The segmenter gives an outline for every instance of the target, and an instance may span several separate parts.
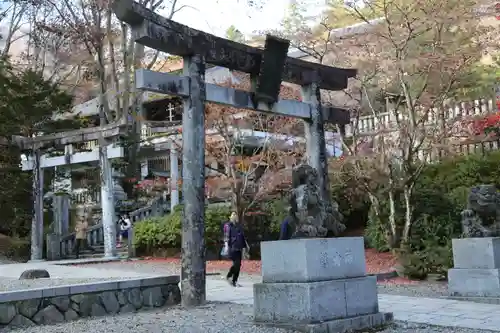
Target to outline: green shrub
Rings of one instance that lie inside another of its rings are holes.
[[[177,249],[181,249],[181,225],[183,210],[183,206],[177,206],[172,214],[161,217],[149,219],[136,224],[134,227],[134,239],[136,250],[139,255],[154,255],[157,253],[165,253],[165,250]],[[281,224],[287,215],[287,211],[288,203],[284,200],[276,200],[266,202],[260,211],[250,212],[244,218],[243,224],[248,242],[252,245],[250,254],[251,258],[260,258],[260,248],[258,245],[261,241],[278,239]],[[231,211],[229,205],[224,205],[215,204],[206,206],[205,213],[205,240],[207,251],[214,253],[218,253],[222,238],[222,224],[228,220]]]
[[[372,248],[380,252],[386,252],[390,250],[390,248],[381,223],[383,223],[379,219],[375,217],[373,211],[370,211],[369,218],[364,232],[365,244],[366,248]]]
[[[447,193],[459,187],[469,188],[474,185],[492,183],[500,186],[500,169],[498,165],[500,161],[500,151],[495,151],[485,154],[472,154],[445,160],[443,162],[428,165],[423,171],[417,183],[417,187],[437,190],[442,193]]]
[[[452,258],[451,239],[461,236],[461,211],[467,206],[467,199],[470,187],[480,184],[493,183],[500,186],[500,170],[498,166],[500,155],[499,151],[483,155],[467,155],[427,166],[424,170],[416,185],[413,201],[415,206],[414,217],[409,248],[400,253],[401,264],[406,275],[413,278],[422,278],[430,274],[437,274],[445,278],[448,269],[452,267]]]
[[[405,277],[413,279],[425,279],[428,275],[425,260],[425,253],[418,251],[398,250],[396,251],[400,267],[401,267],[399,274]]]
[[[408,278],[417,279],[425,279],[430,274],[436,274],[445,279],[447,276],[447,270],[453,267],[451,241],[444,245],[430,245],[422,250],[417,250],[403,249],[396,252],[398,256],[400,267],[401,265],[401,273]]]
[[[183,207],[180,205],[175,208],[174,213],[161,217],[156,217],[142,221],[134,226],[134,241],[137,253],[150,255],[160,250],[171,249],[180,249],[182,240],[181,235],[181,230]],[[230,213],[229,207],[223,206],[215,206],[205,208],[205,236],[206,246],[208,250],[217,250],[219,244],[221,239],[221,226],[223,222],[227,220]]]
[[[455,215],[446,215],[445,211],[441,216],[435,216],[424,213],[420,213],[411,227],[410,242],[400,249],[394,250],[398,257],[402,272],[405,276],[415,279],[422,279],[426,278],[428,274],[437,274],[445,278],[447,270],[452,267],[451,239],[460,234],[460,219],[457,219]],[[428,207],[430,211],[433,207]]]
[[[278,239],[280,231],[281,223],[285,220],[288,215],[289,203],[285,198],[281,200],[277,200],[269,201],[265,203],[263,209],[268,218],[268,225],[266,226],[268,233],[266,238],[269,240],[272,239]]]
[[[137,253],[142,254],[152,254],[161,249],[178,248],[180,247],[180,225],[176,225],[177,218],[173,212],[174,218],[154,218],[143,221],[134,225],[134,245],[135,243]]]
[[[500,150],[484,154],[475,154],[446,159],[439,163],[435,163],[425,166],[415,185],[411,200],[413,207],[412,215],[413,219],[409,242],[404,249],[397,249],[404,270],[408,276],[415,278],[422,278],[429,274],[439,274],[444,275],[451,265],[452,259],[450,240],[461,235],[461,211],[466,207],[468,194],[471,187],[480,184],[496,184],[500,190]],[[389,211],[387,196],[379,195],[380,205],[380,215],[376,217],[370,205],[364,187],[359,186],[357,179],[349,169],[350,165],[339,163],[334,170],[330,170],[331,187],[332,197],[339,203],[340,209],[345,217],[345,222],[348,229],[368,216],[364,233],[366,246],[381,251],[387,251],[391,249],[391,245],[386,233],[388,229]],[[401,193],[396,193],[396,227],[399,233],[403,230],[405,211]],[[377,184],[375,179],[373,187],[384,191],[384,184]]]
[[[370,208],[369,212],[367,225],[364,233],[366,245],[369,248],[373,248],[380,252],[384,252],[393,248],[390,240],[386,235],[386,230],[389,230],[389,221],[390,213],[389,202],[382,200],[379,206],[379,216],[376,215],[373,207]],[[403,219],[404,213],[401,200],[396,200],[395,214],[396,224],[397,228],[401,229],[403,224]]]
[[[208,206],[205,211],[205,236],[206,246],[208,250],[217,252],[221,250],[219,248],[223,237],[222,232],[222,224],[228,220],[231,213],[230,205],[214,205],[212,206]]]
[[[8,237],[0,234],[0,255],[12,260],[19,261],[24,261],[29,260],[30,256],[31,249],[30,244],[30,240],[22,238]]]
[[[344,216],[343,222],[346,227],[346,232],[362,229],[367,224],[370,205],[369,199],[365,189],[361,184],[355,175],[356,173],[351,164],[339,161],[330,166],[329,174],[330,180],[330,190],[332,199],[336,201],[339,206],[339,210]]]
[[[446,194],[447,199],[448,199],[455,209],[455,211],[459,211],[464,209],[467,205],[468,196],[470,191],[470,187],[464,186],[460,186],[458,187],[450,190],[448,194]]]

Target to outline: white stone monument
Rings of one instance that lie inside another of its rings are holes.
[[[379,313],[376,277],[366,275],[364,241],[362,237],[346,237],[344,238],[315,238],[265,242],[261,242],[262,272],[263,283],[254,284],[254,319],[256,323],[295,329],[304,332],[336,332],[341,333],[353,330],[367,329],[383,325],[393,320],[392,313]]]
[[[475,238],[453,239],[452,241],[454,268],[448,271],[448,290],[451,297],[500,297],[500,237],[487,237],[485,238]]]

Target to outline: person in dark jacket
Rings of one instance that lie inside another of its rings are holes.
[[[280,229],[280,233],[279,240],[287,240],[291,239],[293,232],[292,227],[290,224],[292,218],[291,215],[291,210],[289,210],[289,214],[284,220],[281,224]]]
[[[287,240],[291,239],[291,229],[289,221],[290,218],[288,217],[284,219],[284,220],[281,224],[280,229],[280,233],[279,240]]]
[[[248,249],[248,244],[244,234],[243,227],[239,221],[236,213],[234,211],[230,217],[230,222],[225,229],[225,245],[228,249],[229,257],[232,261],[232,265],[226,277],[227,281],[236,288],[241,268],[242,256],[243,249]]]

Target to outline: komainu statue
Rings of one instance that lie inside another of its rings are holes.
[[[500,194],[494,185],[477,185],[479,186],[472,187],[469,194],[467,208],[461,213],[462,217],[462,221],[463,237],[495,237],[500,236]]]
[[[292,183],[292,191],[290,201],[290,210],[292,221],[292,226],[294,230],[292,238],[304,238],[325,237],[329,230],[336,236],[346,228],[342,223],[343,216],[338,210],[338,205],[336,202],[326,201],[322,198],[321,191],[318,181],[318,175],[316,170],[309,165],[303,164],[293,170]]]

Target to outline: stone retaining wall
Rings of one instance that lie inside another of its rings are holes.
[[[109,282],[63,286],[0,293],[0,329],[6,327],[22,327],[36,325],[53,324],[91,316],[102,316],[120,313],[128,313],[158,307],[175,305],[180,303],[179,276],[170,276],[168,277],[160,277]]]

